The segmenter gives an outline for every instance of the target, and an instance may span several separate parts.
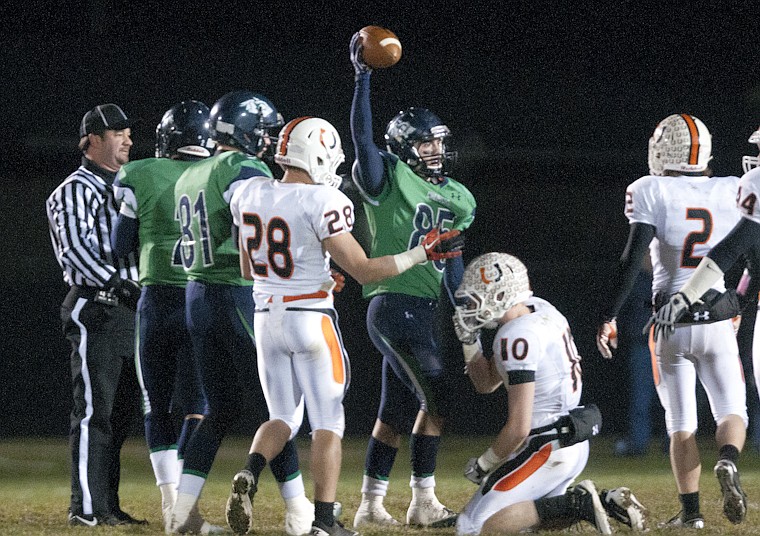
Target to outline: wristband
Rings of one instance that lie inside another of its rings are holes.
[[[392,256],[395,262],[398,273],[402,273],[416,265],[427,261],[427,255],[423,246],[420,245],[410,250]]]
[[[489,447],[478,459],[478,464],[484,471],[489,472],[498,465],[501,460],[495,453],[492,447]]]
[[[470,363],[476,358],[478,354],[482,353],[481,341],[478,339],[475,343],[467,344],[463,343],[462,348],[464,356],[464,360],[466,364]]]
[[[710,289],[717,279],[723,276],[723,272],[719,267],[715,261],[708,257],[703,258],[686,284],[678,291],[683,294],[689,304],[693,304],[697,302],[706,291]]]

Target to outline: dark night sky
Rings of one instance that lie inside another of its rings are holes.
[[[388,27],[398,34],[405,51],[399,65],[373,74],[373,108],[378,141],[389,118],[410,104],[434,109],[453,130],[462,165],[458,177],[472,188],[481,207],[467,244],[471,255],[493,248],[512,251],[526,260],[538,293],[556,303],[569,317],[591,376],[586,392],[604,397],[609,375],[620,371],[598,359],[593,342],[593,325],[600,293],[623,246],[627,228],[622,212],[624,187],[646,171],[646,142],[657,121],[672,113],[689,112],[703,120],[712,132],[715,174],[740,174],[740,156],[751,150],[746,140],[760,121],[760,83],[757,66],[760,13],[755,2],[709,2],[573,1],[527,1],[419,2],[208,2],[144,3],[29,0],[0,6],[1,110],[0,217],[7,254],[0,260],[1,320],[8,343],[0,362],[1,402],[10,418],[0,422],[0,433],[18,434],[39,415],[53,415],[55,434],[64,431],[68,405],[67,350],[58,326],[57,309],[65,290],[49,244],[43,202],[48,193],[77,165],[77,126],[84,112],[98,103],[115,102],[143,122],[134,129],[134,159],[151,155],[155,125],[168,107],[189,97],[211,104],[232,89],[250,89],[267,94],[287,119],[302,115],[319,115],[334,123],[343,136],[349,163],[353,159],[348,124],[354,77],[347,50],[352,33],[370,23]],[[343,307],[343,329],[363,330],[363,302]],[[42,384],[41,378],[59,378],[55,385]],[[51,427],[34,426],[34,434]]]

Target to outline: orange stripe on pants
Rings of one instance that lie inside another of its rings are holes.
[[[651,326],[648,337],[648,345],[650,353],[651,363],[653,375],[654,383],[655,386],[658,386],[660,382],[659,371],[657,366],[656,351],[656,345],[653,334],[654,330],[654,326]]]
[[[336,382],[342,384],[344,383],[345,375],[343,360],[343,354],[330,318],[327,316],[323,316],[322,321],[322,329],[324,337],[330,351],[332,363],[333,377]]]
[[[504,477],[494,485],[493,489],[497,491],[508,491],[516,487],[528,478],[540,468],[548,459],[552,451],[552,444],[548,443],[535,453],[519,468],[515,471]]]

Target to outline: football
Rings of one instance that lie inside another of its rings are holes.
[[[391,31],[385,28],[378,26],[366,26],[360,30],[360,35],[362,39],[362,59],[369,67],[377,69],[390,67],[398,62],[401,57],[402,51],[402,47],[400,42],[396,35]]]

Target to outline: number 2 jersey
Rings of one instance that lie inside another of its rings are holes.
[[[736,201],[739,178],[734,176],[722,177],[690,176],[645,176],[630,184],[626,193],[625,214],[630,223],[644,223],[656,227],[655,237],[649,246],[653,267],[653,293],[663,292],[669,295],[678,291],[689,278],[703,257],[734,227],[740,216],[736,209]],[[720,291],[726,290],[722,278],[712,287]]]
[[[176,217],[181,235],[180,257],[189,280],[199,280],[207,283],[246,286],[252,284],[241,276],[238,247],[232,234],[232,218],[229,205],[233,190],[246,179],[256,176],[271,177],[271,172],[264,162],[257,158],[237,151],[227,151],[195,163],[182,174],[175,187]]]
[[[254,296],[258,305],[269,296],[282,296],[305,295],[331,288],[330,255],[323,249],[322,241],[329,237],[351,232],[354,221],[354,207],[352,202],[336,188],[327,185],[279,182],[273,179],[253,178],[245,182],[234,191],[230,205],[234,223],[239,227],[242,247],[248,251],[253,266]]]
[[[533,312],[516,318],[500,326],[493,340],[493,360],[505,386],[520,383],[535,382],[535,389],[531,429],[553,423],[560,417],[566,415],[579,404],[582,390],[580,358],[566,318],[551,304],[542,298],[532,297],[524,302]]]
[[[411,249],[419,244],[426,233],[436,227],[443,231],[455,229],[462,231],[468,228],[473,221],[476,204],[474,197],[464,185],[448,177],[438,186],[422,179],[406,164],[390,153],[380,151],[385,167],[385,184],[379,196],[372,197],[362,192],[371,238],[370,257],[377,257],[394,254]],[[404,294],[435,299],[439,296],[445,263],[441,261],[428,261],[412,268],[401,274],[385,280],[363,286],[363,297],[369,297],[388,292]]]

